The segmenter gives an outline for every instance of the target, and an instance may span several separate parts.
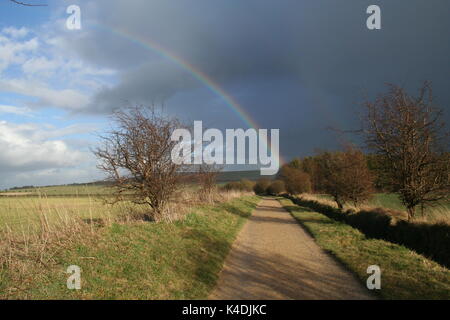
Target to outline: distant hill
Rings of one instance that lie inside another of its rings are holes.
[[[261,176],[260,171],[258,170],[254,170],[250,171],[224,171],[219,173],[217,180],[218,183],[225,183],[233,181],[238,181],[242,179],[246,179],[250,180],[255,181],[263,177],[266,177],[270,179],[274,179],[274,176]],[[37,186],[30,186],[14,187],[0,192],[14,191],[21,192],[34,192],[38,189],[52,188],[63,187],[79,187],[77,186],[86,187],[86,186],[97,187],[106,186],[111,183],[104,181],[94,181],[96,182],[84,183],[76,183],[61,185]]]
[[[254,170],[252,171],[224,171],[220,173],[219,174],[218,179],[217,179],[219,183],[224,183],[232,181],[238,181],[242,179],[246,179],[250,180],[255,181],[263,177],[268,177],[266,178],[272,179],[275,177],[271,176],[261,176],[260,171],[258,170]]]

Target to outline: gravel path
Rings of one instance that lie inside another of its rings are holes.
[[[238,236],[227,258],[216,287],[209,299],[358,299],[374,299],[369,291],[361,285],[358,280],[318,246],[313,239],[280,204],[276,199],[263,199]]]

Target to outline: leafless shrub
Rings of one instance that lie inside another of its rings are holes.
[[[407,208],[409,219],[414,218],[416,206],[424,207],[449,197],[450,191],[450,156],[448,152],[449,133],[445,131],[445,124],[442,120],[442,111],[434,106],[431,86],[427,81],[420,90],[418,97],[413,97],[407,94],[404,89],[394,85],[389,85],[389,93],[380,96],[373,102],[366,102],[367,114],[364,124],[364,131],[368,147],[374,151],[382,157],[382,164],[381,169],[387,177],[387,182],[393,191],[399,194],[403,203]]]
[[[98,168],[106,173],[113,186],[114,202],[130,200],[134,203],[147,205],[150,209],[147,214],[148,218],[157,221],[168,217],[167,205],[170,199],[180,187],[181,173],[184,169],[182,165],[174,163],[171,158],[171,152],[176,143],[171,138],[173,131],[182,127],[181,123],[177,119],[165,117],[159,112],[153,108],[134,107],[123,111],[121,110],[114,113],[113,117],[116,127],[100,137],[103,145],[94,150],[94,154],[100,161]]]
[[[213,164],[200,164],[196,172],[197,180],[199,184],[199,199],[204,202],[209,203],[213,202],[214,195],[217,191],[217,177],[221,170],[222,170],[222,166],[217,165]]]

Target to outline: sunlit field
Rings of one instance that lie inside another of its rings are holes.
[[[137,205],[128,201],[120,202],[116,204],[110,204],[112,189],[107,187],[95,185],[85,186],[58,186],[22,189],[0,193],[0,231],[7,229],[14,232],[37,231],[45,225],[58,227],[58,224],[66,223],[70,220],[77,220],[88,223],[92,222],[104,224],[108,221],[113,221],[141,215],[150,208],[142,205]],[[189,201],[192,186],[185,186],[178,194],[184,204]],[[177,201],[173,201],[173,206],[177,206]],[[183,211],[181,206],[178,210]]]
[[[53,186],[45,187],[23,188],[18,189],[14,190],[4,191],[0,192],[0,198],[7,196],[37,196],[35,197],[44,196],[73,196],[71,197],[80,196],[94,196],[107,194],[110,192],[108,187],[100,185],[69,185],[67,186]]]
[[[406,210],[405,206],[401,203],[401,201],[397,195],[395,194],[378,193],[373,196],[373,198],[369,201],[369,205],[383,207],[396,210]],[[434,206],[434,208],[439,209],[437,208],[444,209],[450,209],[450,202],[441,202],[441,203]],[[433,207],[429,208],[432,209]]]
[[[98,219],[109,219],[118,214],[124,207],[107,205],[103,198],[108,192],[105,187],[95,186],[56,186],[52,187],[14,190],[9,192],[5,192],[0,195],[0,228],[4,230],[6,228],[12,231],[39,231],[43,224],[56,225],[64,221],[75,219],[87,220]]]
[[[22,197],[0,197],[0,228],[8,227],[14,230],[25,228],[30,228],[34,229],[43,219],[47,220],[51,224],[58,220],[67,218],[94,219],[104,218],[109,216],[118,214],[123,206],[112,206],[104,203],[102,199],[97,197],[51,197],[47,196],[35,197],[24,196]]]

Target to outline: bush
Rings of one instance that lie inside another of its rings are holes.
[[[372,191],[372,178],[367,166],[367,162],[363,153],[359,150],[348,147],[342,152],[324,152],[317,157],[319,171],[322,178],[322,186],[326,193],[332,195],[339,208],[343,208],[344,203],[350,202],[356,206],[360,203],[370,198]]]
[[[267,189],[267,193],[274,196],[278,195],[284,192],[285,192],[285,185],[283,181],[281,180],[277,180],[273,182],[272,182],[268,188]]]
[[[232,191],[234,190],[239,191],[245,191],[249,192],[253,191],[254,185],[255,187],[255,182],[245,179],[240,180],[242,181],[237,181],[229,182],[222,187],[222,190],[227,191]]]
[[[374,210],[365,210],[357,212],[353,214],[347,214],[345,218],[346,222],[352,226],[356,227],[361,230],[364,230],[365,234],[375,238],[385,238],[389,228],[394,222],[392,218],[386,210],[380,209]]]
[[[284,182],[286,190],[289,194],[294,195],[302,193],[311,193],[311,180],[309,175],[301,170],[290,166],[284,166],[281,170],[280,177]]]
[[[243,179],[240,181],[241,187],[242,187],[244,191],[248,191],[249,192],[253,191],[253,189],[256,183],[253,181],[247,179]]]
[[[259,180],[258,181],[254,186],[253,190],[256,194],[261,195],[267,194],[268,189],[271,184],[271,182],[270,180],[266,178],[263,178]]]
[[[242,190],[242,186],[240,182],[236,181],[226,183],[223,187],[222,185],[222,190],[227,191],[232,191],[237,190],[235,191],[240,191]]]

